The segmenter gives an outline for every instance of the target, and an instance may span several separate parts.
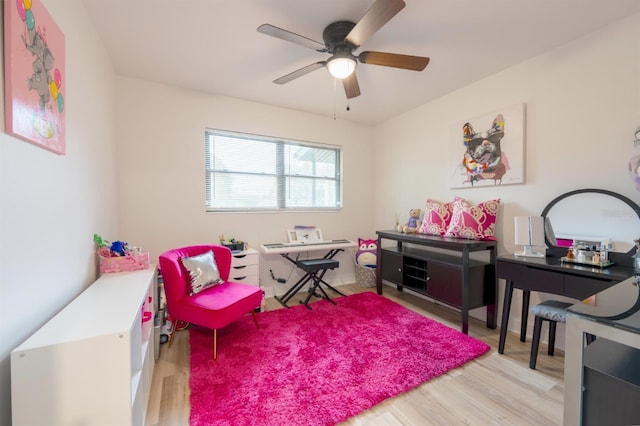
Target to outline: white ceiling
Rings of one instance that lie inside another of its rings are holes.
[[[371,65],[359,64],[357,74],[362,95],[350,101],[350,111],[346,111],[347,101],[340,81],[337,86],[324,68],[284,85],[275,85],[272,80],[309,64],[327,59],[329,55],[259,33],[255,29],[264,22],[322,42],[322,31],[330,23],[340,20],[358,21],[375,1],[367,0],[84,0],[89,16],[103,41],[118,74],[159,82],[207,93],[218,94],[329,116],[369,124],[375,124],[404,112],[613,22],[640,11],[639,0],[405,0],[408,5],[356,51],[371,50],[431,57],[431,61],[424,71],[418,72]]]

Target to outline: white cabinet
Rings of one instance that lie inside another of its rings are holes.
[[[150,269],[131,272],[104,274],[66,307],[11,353],[11,380],[13,425],[144,425],[154,366],[153,323],[155,304],[155,264]]]
[[[232,261],[229,279],[229,281],[240,282],[259,286],[259,253],[254,249],[248,249],[244,251],[232,254]]]

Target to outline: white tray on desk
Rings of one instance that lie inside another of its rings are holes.
[[[580,262],[575,259],[571,259],[567,257],[561,257],[561,261],[563,262],[575,264],[583,266],[587,266],[594,267],[602,269],[615,265],[615,263],[609,260],[603,263],[602,263]]]

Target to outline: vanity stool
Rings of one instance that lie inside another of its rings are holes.
[[[548,355],[554,356],[554,351],[556,328],[557,322],[566,323],[566,318],[567,314],[566,309],[574,304],[555,300],[546,300],[532,307],[530,311],[535,317],[530,359],[529,367],[535,370],[539,345],[542,326],[543,321],[549,321]]]
[[[531,369],[535,369],[542,325],[542,321],[549,321],[548,355],[554,356],[554,351],[556,327],[556,322],[566,323],[567,308],[574,305],[571,303],[564,302],[553,300],[547,300],[531,308],[530,311],[535,317],[532,345],[529,365]],[[595,335],[585,333],[586,344],[588,345],[596,339]]]

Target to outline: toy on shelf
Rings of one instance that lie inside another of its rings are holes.
[[[112,242],[105,240],[98,234],[94,234],[93,238],[97,248],[97,252],[99,259],[99,265],[100,273],[111,273],[140,270],[149,268],[149,252],[142,251],[137,247],[130,247],[127,242],[117,240]]]
[[[236,240],[235,238],[227,239],[225,239],[224,235],[220,235],[219,238],[220,244],[224,246],[229,248],[232,252],[238,252],[246,250],[248,248],[246,243],[240,240]]]
[[[409,233],[416,233],[421,226],[420,213],[421,215],[421,209],[411,209],[409,212],[409,218],[405,224],[399,224],[398,220],[396,220],[397,230],[398,232]]]

